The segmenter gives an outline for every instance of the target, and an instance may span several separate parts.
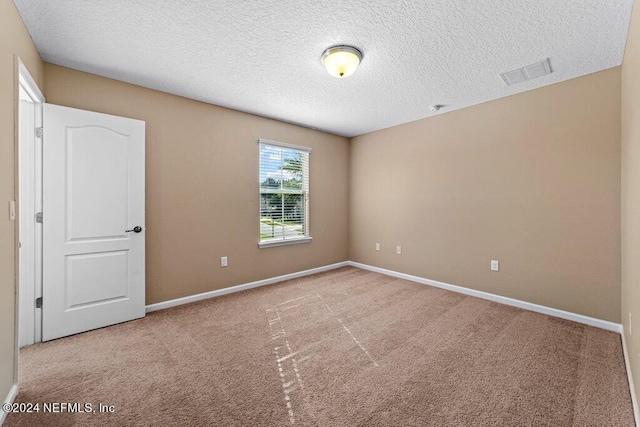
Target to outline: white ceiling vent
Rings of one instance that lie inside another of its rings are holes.
[[[549,74],[552,72],[548,58],[540,62],[536,63],[511,71],[500,74],[503,80],[507,85],[511,85],[522,82]]]

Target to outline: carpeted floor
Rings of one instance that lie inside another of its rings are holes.
[[[20,392],[16,402],[40,402],[41,413],[8,415],[6,426],[137,425],[180,426],[531,426],[633,426],[633,417],[619,334],[346,266],[333,271],[149,314],[143,319],[25,348],[20,353]],[[99,403],[114,406],[114,413],[42,413],[42,402],[90,403],[95,411]]]

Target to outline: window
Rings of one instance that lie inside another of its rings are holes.
[[[260,168],[259,172],[260,186],[260,234],[259,247],[275,246],[293,243],[302,243],[310,241],[309,230],[309,156],[311,149],[262,139],[259,141],[260,159]]]

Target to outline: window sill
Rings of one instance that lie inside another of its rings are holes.
[[[282,240],[268,241],[259,242],[258,245],[259,248],[264,248],[280,246],[296,244],[305,243],[309,243],[312,241],[312,237],[304,237],[302,238]]]

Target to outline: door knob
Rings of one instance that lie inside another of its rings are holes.
[[[131,232],[140,233],[142,231],[142,227],[138,226],[135,226],[134,228],[130,230],[126,230],[125,232]]]

